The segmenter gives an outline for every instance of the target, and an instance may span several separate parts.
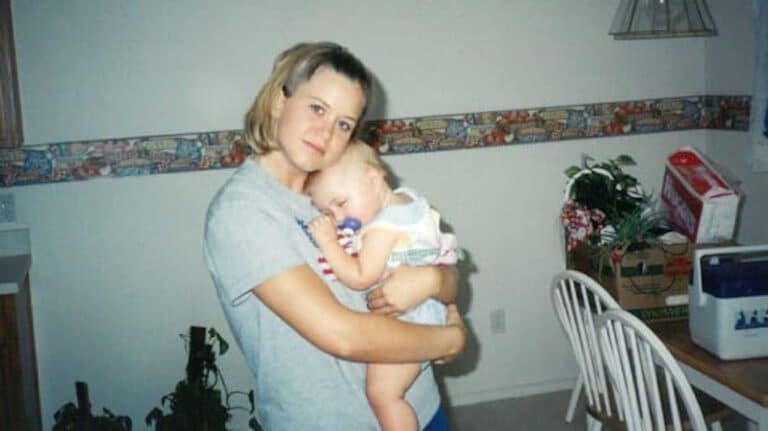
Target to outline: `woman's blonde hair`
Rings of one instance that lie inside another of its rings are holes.
[[[366,110],[372,87],[372,77],[362,62],[342,46],[329,42],[319,42],[315,43],[300,43],[283,52],[276,58],[271,75],[260,91],[245,117],[245,139],[255,154],[263,155],[277,149],[274,142],[274,120],[271,109],[274,101],[281,93],[286,97],[290,97],[299,85],[309,80],[320,66],[326,66],[359,84],[363,91],[365,103],[361,118]]]

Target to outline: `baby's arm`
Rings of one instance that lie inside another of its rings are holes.
[[[309,227],[317,244],[334,273],[344,284],[353,289],[362,290],[367,288],[377,281],[384,273],[389,256],[398,239],[397,233],[381,229],[372,229],[366,232],[361,239],[362,246],[357,258],[349,255],[337,241],[336,227],[330,218],[326,216],[321,216],[311,221]]]

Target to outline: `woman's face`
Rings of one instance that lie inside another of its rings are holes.
[[[339,158],[343,150],[349,142],[365,104],[365,97],[360,85],[329,67],[319,67],[309,80],[297,86],[291,96],[279,95],[272,108],[272,115],[275,122],[275,138],[286,159],[298,172],[309,173],[331,165]]]

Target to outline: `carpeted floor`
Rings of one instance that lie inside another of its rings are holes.
[[[508,430],[535,431],[565,431],[586,430],[586,421],[582,399],[576,409],[576,413],[572,423],[568,424],[564,421],[565,413],[570,394],[569,390],[531,396],[450,408],[449,415],[453,431],[504,431]],[[747,425],[743,418],[734,413],[732,417],[722,423],[724,431],[742,431],[747,430]]]

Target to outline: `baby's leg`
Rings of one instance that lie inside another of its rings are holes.
[[[418,421],[412,408],[404,398],[404,394],[418,375],[421,369],[421,365],[416,363],[407,363],[405,364],[368,364],[366,380],[366,394],[383,431],[418,431]]]

